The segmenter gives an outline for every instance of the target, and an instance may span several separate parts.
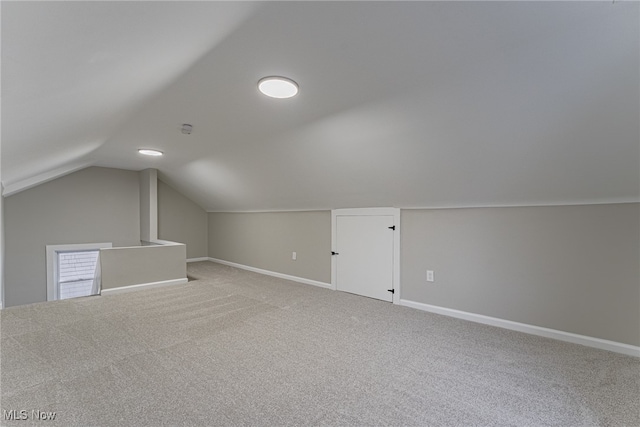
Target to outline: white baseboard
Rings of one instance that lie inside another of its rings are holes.
[[[622,343],[556,330],[502,319],[432,305],[401,299],[399,304],[405,306],[420,310],[489,325],[540,336],[596,348],[606,350],[631,356],[640,357],[640,347]]]
[[[331,284],[313,280],[285,274],[262,269],[244,265],[223,260],[212,258],[208,258],[208,260],[213,262],[238,268],[262,274],[302,283],[329,289],[334,289]]]
[[[115,288],[105,289],[101,290],[101,295],[107,295],[121,293],[129,292],[138,290],[147,289],[154,287],[160,287],[174,285],[183,284],[188,282],[187,277],[182,279],[176,279],[140,284],[126,286]]]
[[[192,258],[186,259],[186,262],[188,263],[197,262],[207,261],[211,260],[207,257],[199,257],[197,258]]]

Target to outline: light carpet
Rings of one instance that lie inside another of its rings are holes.
[[[202,261],[187,267],[192,280],[187,284],[107,296],[82,298],[4,309],[1,314],[0,405],[3,410],[26,411],[26,421],[2,421],[2,425],[125,426],[378,426],[640,426],[640,359],[604,351],[428,313],[354,295],[323,289]],[[54,421],[34,422],[32,410],[56,412]]]

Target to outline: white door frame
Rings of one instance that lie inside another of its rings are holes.
[[[331,231],[332,235],[331,242],[331,250],[336,252],[337,232],[337,216],[393,216],[395,228],[394,235],[393,284],[394,293],[392,300],[393,304],[400,304],[400,209],[396,208],[353,208],[351,209],[335,209],[331,211]],[[331,256],[331,283],[334,290],[337,290],[337,267],[336,256]]]

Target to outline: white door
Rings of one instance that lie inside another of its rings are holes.
[[[393,292],[394,266],[394,215],[341,215],[337,214],[335,226],[334,257],[336,264],[336,289],[347,292],[391,302],[393,301]]]

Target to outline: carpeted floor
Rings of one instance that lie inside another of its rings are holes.
[[[1,314],[2,345],[0,349],[2,425],[32,425],[33,410],[56,411],[55,421],[42,421],[37,425],[87,426],[278,426],[290,425],[507,426],[640,426],[640,359],[441,316],[362,297],[282,280],[207,262],[189,264],[189,275],[195,279],[187,284],[100,297],[91,297],[5,309]],[[28,416],[28,421],[5,421],[9,410]]]

